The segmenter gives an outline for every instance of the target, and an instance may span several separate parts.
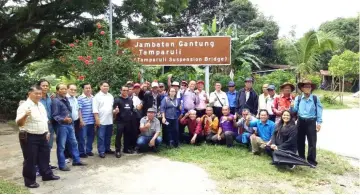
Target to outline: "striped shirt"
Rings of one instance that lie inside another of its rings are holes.
[[[84,94],[83,94],[78,97],[79,110],[80,109],[83,121],[86,125],[90,124],[94,124],[95,122],[94,116],[92,108],[92,100],[93,96],[88,97]]]
[[[32,100],[28,98],[25,102],[21,104],[17,110],[16,122],[18,122],[25,114],[28,109],[32,110],[31,111],[31,115],[27,117],[24,126],[19,127],[20,131],[25,131],[32,134],[43,134],[47,132],[48,132],[48,119],[46,110],[43,104],[39,102],[38,104],[35,104]]]

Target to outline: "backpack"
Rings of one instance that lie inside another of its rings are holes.
[[[315,95],[313,95],[313,99],[315,107],[315,116],[317,116],[317,96]],[[301,95],[300,95],[298,96],[297,97],[298,100],[297,105],[298,110],[299,108],[300,101],[301,99]]]

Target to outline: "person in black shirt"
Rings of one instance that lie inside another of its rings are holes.
[[[297,127],[295,124],[294,120],[292,120],[292,117],[290,111],[286,110],[284,111],[283,111],[281,116],[281,120],[277,123],[276,128],[272,136],[270,141],[267,144],[267,149],[268,154],[272,156],[273,152],[280,149],[280,150],[289,151],[295,154],[296,154],[297,150]],[[289,168],[293,169],[295,166],[290,164]]]
[[[242,112],[242,110],[246,108],[250,110],[251,114],[255,116],[257,115],[258,103],[258,96],[252,87],[253,83],[253,79],[249,77],[245,79],[245,87],[239,90],[236,101],[237,103],[237,112],[240,116]]]
[[[123,86],[121,89],[121,96],[116,98],[115,97],[113,108],[114,106],[115,112],[115,119],[117,126],[117,130],[116,134],[115,143],[116,152],[115,154],[117,158],[121,158],[121,143],[122,135],[124,135],[124,145],[123,152],[126,153],[133,153],[131,146],[131,141],[136,134],[135,133],[135,129],[133,125],[133,119],[134,115],[133,110],[134,109],[133,102],[128,96],[128,92],[129,88],[127,86]]]

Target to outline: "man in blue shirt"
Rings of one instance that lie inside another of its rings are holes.
[[[52,104],[52,116],[56,122],[57,130],[57,153],[59,169],[63,171],[70,171],[70,168],[66,166],[64,153],[65,149],[65,144],[68,143],[73,157],[73,166],[82,166],[87,164],[80,161],[80,159],[77,141],[76,142],[72,116],[71,118],[72,110],[69,101],[66,96],[67,92],[67,86],[64,84],[58,84],[56,87],[57,94],[56,98],[53,99]]]
[[[235,115],[236,109],[236,103],[237,91],[235,89],[235,83],[232,81],[231,80],[228,84],[228,90],[230,90],[226,93],[227,95],[230,108],[230,113],[234,115]]]
[[[52,124],[51,107],[52,100],[51,99],[49,94],[48,94],[50,86],[50,84],[47,80],[43,79],[41,79],[40,81],[39,79],[38,85],[41,87],[42,91],[42,97],[40,100],[40,101],[44,106],[46,110],[48,119],[48,128],[50,133],[49,144],[50,152],[53,146],[54,134],[55,133],[54,128]],[[49,164],[50,168],[53,169],[57,169],[57,167],[55,166],[50,165],[50,163]],[[50,161],[50,159],[48,160]]]
[[[273,133],[275,129],[275,124],[272,120],[268,120],[269,116],[268,111],[265,109],[260,109],[259,113],[260,119],[255,120],[251,122],[251,115],[247,115],[246,118],[246,125],[249,127],[256,127],[257,129],[254,134],[251,135],[250,138],[252,149],[253,154],[258,155],[260,154],[260,148],[265,150],[265,147],[270,140]]]
[[[306,80],[305,81],[298,83],[298,87],[303,93],[303,94],[295,98],[295,100],[291,105],[293,112],[297,113],[298,117],[298,123],[297,121],[298,131],[298,139],[297,137],[298,142],[297,144],[299,156],[305,159],[305,136],[308,142],[308,152],[307,161],[311,164],[315,166],[317,165],[316,156],[316,152],[317,132],[319,132],[321,128],[322,118],[322,114],[323,108],[319,98],[311,93],[317,86],[310,81]]]

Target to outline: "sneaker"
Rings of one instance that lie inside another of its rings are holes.
[[[70,163],[70,159],[65,159],[65,163],[68,163],[66,164]]]
[[[288,167],[291,171],[292,170],[297,166],[293,165],[288,165]]]
[[[70,168],[67,166],[63,167],[65,168],[59,168],[59,170],[64,171],[70,171]]]
[[[86,166],[87,164],[83,162],[79,161],[81,162],[74,163],[76,162],[72,163],[73,166]]]
[[[114,154],[115,152],[111,150],[109,150],[104,153],[108,154]]]

